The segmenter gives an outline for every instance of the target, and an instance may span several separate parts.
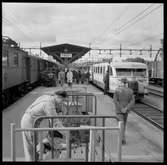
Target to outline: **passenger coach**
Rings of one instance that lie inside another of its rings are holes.
[[[145,94],[147,94],[148,78],[148,72],[147,65],[143,63],[133,62],[113,62],[109,64],[108,62],[104,63],[94,64],[92,68],[91,67],[92,77],[92,82],[102,89],[104,89],[104,84],[103,79],[107,71],[108,68],[109,70],[109,93],[114,94],[115,90],[120,84],[121,83],[120,79],[124,77],[126,77],[129,82],[133,80],[135,76],[135,78],[138,83],[138,91],[137,93],[138,97],[137,99],[144,97]]]

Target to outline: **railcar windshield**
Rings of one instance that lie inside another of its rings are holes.
[[[131,76],[142,77],[146,77],[146,69],[140,68],[142,69],[132,68],[116,68],[116,75],[119,76]]]
[[[135,76],[146,77],[146,69],[134,69],[133,72],[133,76]]]

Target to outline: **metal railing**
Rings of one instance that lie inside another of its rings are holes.
[[[79,101],[81,101],[80,98],[83,98],[81,99],[85,98],[85,110],[83,111],[88,112],[89,108],[89,104],[90,102],[92,105],[92,112],[93,114],[97,114],[97,99],[95,95],[91,93],[89,93],[86,91],[87,92],[73,91],[69,91],[67,92],[69,100],[68,98],[67,103],[67,108],[69,111],[69,106],[71,105],[70,102],[71,99],[71,103],[75,103],[73,104],[78,111],[79,107],[79,106],[81,102]],[[94,105],[92,104],[94,103]],[[94,98],[94,101],[93,100]],[[91,102],[90,101],[91,99]]]
[[[12,161],[16,161],[16,157],[15,152],[16,154],[15,137],[16,136],[15,134],[16,132],[29,131],[33,131],[34,133],[34,160],[37,161],[38,161],[36,150],[37,138],[35,137],[39,131],[51,131],[58,130],[62,131],[81,130],[88,130],[90,131],[89,142],[89,154],[87,157],[88,151],[88,149],[87,148],[86,161],[95,161],[95,143],[94,145],[95,140],[94,137],[95,139],[94,133],[95,135],[95,130],[101,130],[103,131],[102,136],[102,161],[105,161],[105,139],[105,135],[104,131],[107,130],[116,130],[119,132],[118,141],[118,161],[121,161],[122,150],[121,146],[122,142],[122,124],[124,124],[120,121],[118,119],[116,116],[104,116],[82,115],[78,116],[74,115],[69,115],[71,116],[57,116],[39,117],[36,121],[35,123],[39,121],[40,119],[40,122],[42,117],[44,119],[48,118],[49,120],[49,117],[52,121],[53,123],[54,118],[70,118],[68,117],[77,118],[102,118],[102,127],[98,126],[99,127],[94,126],[76,127],[66,127],[48,128],[29,128],[27,129],[15,128],[15,124],[13,122],[11,125],[11,157]],[[118,122],[118,126],[116,127],[105,127],[105,118],[113,118],[117,120]],[[70,151],[70,146],[69,139],[70,141],[69,133],[68,133],[66,138],[67,146],[67,159],[69,159],[71,158]],[[40,148],[40,154],[39,158],[41,159],[42,152],[42,148]],[[42,146],[41,143],[42,143],[41,138],[39,139],[40,146]],[[51,157],[54,158],[54,156]]]

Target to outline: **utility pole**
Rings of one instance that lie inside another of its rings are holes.
[[[41,51],[42,43],[40,41],[40,58],[41,56]]]
[[[121,56],[121,47],[122,45],[120,43],[120,58]]]

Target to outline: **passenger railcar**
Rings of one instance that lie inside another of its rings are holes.
[[[121,83],[120,80],[121,78],[126,77],[128,81],[132,81],[134,77],[138,83],[138,91],[136,100],[137,99],[143,98],[145,94],[147,94],[148,79],[148,72],[147,65],[142,63],[132,62],[113,62],[111,63],[104,63],[94,64],[92,68],[91,67],[92,73],[92,82],[102,89],[104,89],[104,84],[103,79],[107,71],[108,68],[109,70],[109,93],[114,94],[115,90],[120,84]]]

